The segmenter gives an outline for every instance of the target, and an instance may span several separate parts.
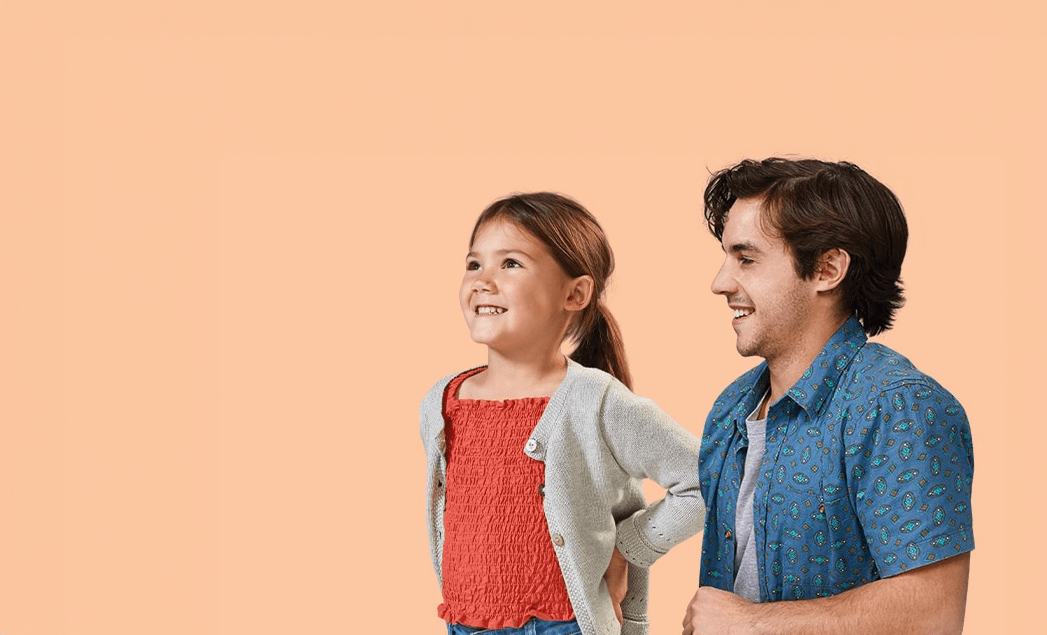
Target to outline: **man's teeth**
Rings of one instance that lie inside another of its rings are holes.
[[[734,318],[744,317],[749,315],[754,311],[747,309],[734,309]]]
[[[476,312],[478,314],[499,314],[504,313],[506,309],[498,307],[486,306],[480,306],[482,307],[477,307]]]

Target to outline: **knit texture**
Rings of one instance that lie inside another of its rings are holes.
[[[579,627],[584,635],[645,635],[649,628],[646,612],[649,566],[669,549],[702,528],[705,512],[698,476],[699,439],[679,426],[649,399],[638,397],[609,374],[568,361],[568,373],[552,397],[521,452],[545,464],[544,510],[549,534]],[[442,560],[444,556],[444,515],[447,460],[444,409],[447,385],[457,374],[444,377],[427,393],[420,408],[420,432],[427,459],[427,488],[429,544],[434,570],[442,588]],[[616,545],[629,562],[628,591],[622,603],[623,623],[617,621],[603,577]],[[665,497],[647,506],[640,484],[647,477],[666,489]]]
[[[447,493],[444,521],[443,598],[438,613],[445,621],[490,629],[522,626],[531,617],[547,620],[570,620],[574,615],[549,535],[542,506],[543,464],[520,452],[550,399],[530,398],[500,401],[461,399],[455,397],[462,382],[479,370],[459,375],[448,387],[445,411],[448,466],[446,473]]]

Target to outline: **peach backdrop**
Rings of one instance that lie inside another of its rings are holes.
[[[468,232],[479,209],[509,191],[553,189],[581,199],[603,222],[619,260],[609,303],[622,324],[637,386],[696,434],[717,391],[755,361],[737,357],[725,302],[707,291],[721,252],[700,221],[700,194],[709,172],[744,157],[796,154],[855,161],[893,188],[906,207],[912,234],[904,274],[910,301],[884,338],[951,389],[967,407],[976,443],[975,536],[966,633],[1027,632],[1040,626],[1036,588],[1042,589],[1041,506],[1036,498],[1045,438],[1038,401],[1042,320],[1043,164],[1042,31],[1046,11],[1033,3],[609,3],[212,1],[63,3],[0,1],[0,634],[9,635],[439,633],[437,586],[429,564],[423,515],[424,461],[417,431],[417,405],[425,390],[444,373],[484,361],[484,350],[469,341],[455,300]],[[655,635],[674,633],[697,582],[700,540],[696,537],[654,566],[651,611]]]

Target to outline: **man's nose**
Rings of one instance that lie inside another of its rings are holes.
[[[730,273],[726,261],[720,268],[714,277],[711,284],[711,289],[712,293],[722,295],[728,295],[734,291],[734,287],[733,278]]]

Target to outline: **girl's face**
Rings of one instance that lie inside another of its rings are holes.
[[[509,221],[496,219],[484,224],[477,233],[466,259],[466,268],[460,291],[460,303],[472,339],[504,354],[523,352],[529,356],[558,350],[572,314],[567,308],[571,292],[571,280],[555,260],[547,246],[528,232]]]

